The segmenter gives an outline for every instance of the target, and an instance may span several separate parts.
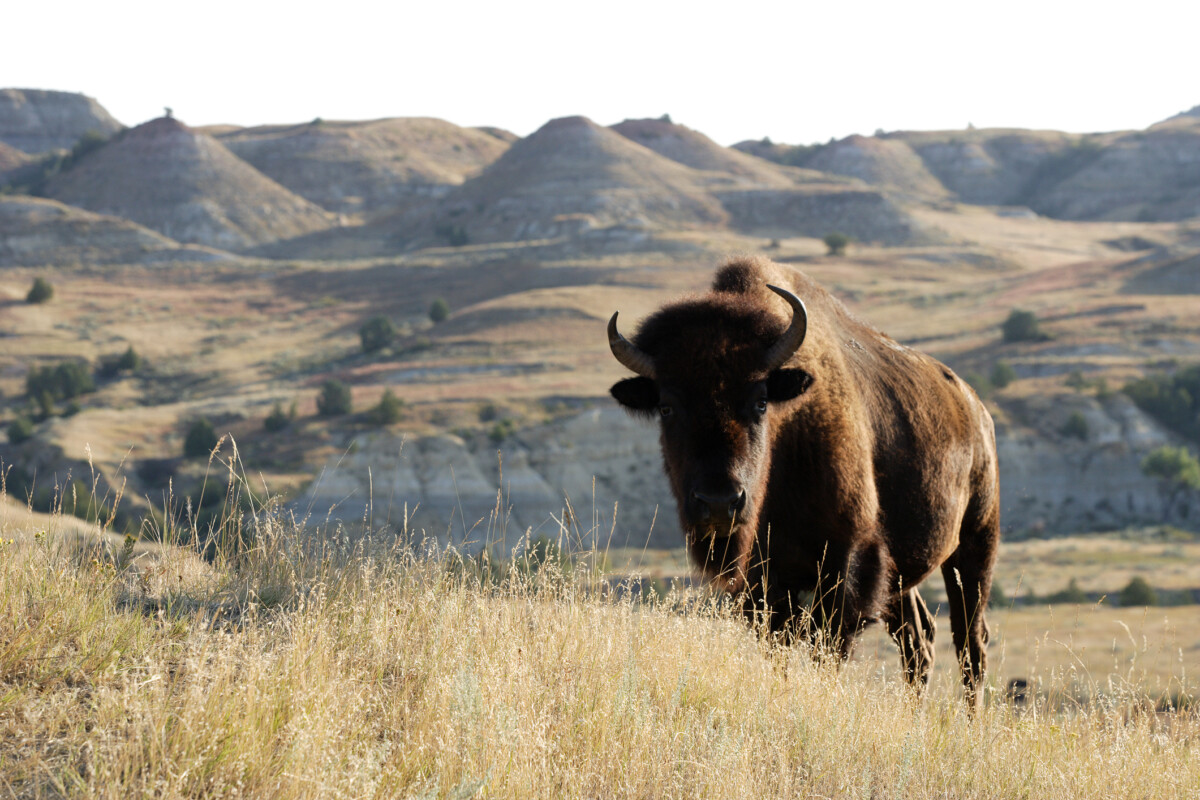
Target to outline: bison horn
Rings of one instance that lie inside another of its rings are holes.
[[[617,330],[617,324],[618,312],[614,312],[608,324],[608,335],[610,348],[617,361],[635,373],[643,377],[655,379],[655,372],[653,362],[650,356],[623,337]]]
[[[779,368],[798,350],[805,338],[807,330],[807,313],[804,303],[795,295],[791,292],[768,284],[769,289],[784,299],[792,308],[792,319],[787,329],[771,348],[767,352],[765,358],[767,371]]]

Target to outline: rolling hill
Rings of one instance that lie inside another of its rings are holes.
[[[1122,135],[1088,153],[1079,168],[1048,190],[1031,199],[1029,205],[1040,213],[1063,219],[1094,219],[1156,221],[1176,221],[1200,216],[1200,117],[1180,115],[1141,132]]]
[[[937,199],[946,197],[949,193],[906,142],[890,139],[854,135],[820,148],[806,160],[805,167],[812,170],[858,178],[870,184],[892,188],[904,193],[922,198]]]
[[[227,254],[193,245],[184,246],[158,233],[124,219],[92,213],[51,200],[24,196],[0,196],[0,267],[59,265],[132,264],[153,263],[166,260],[187,261],[211,261],[233,258]]]
[[[147,122],[122,134],[78,161],[68,170],[49,179],[42,189],[48,197],[102,214],[123,217],[182,242],[235,250],[328,228],[332,221],[327,212],[288,191],[235,156],[213,138],[193,131],[177,120],[164,117]]]
[[[499,136],[432,118],[397,118],[358,122],[315,121],[303,124],[234,129],[218,134],[218,139],[239,157],[286,188],[328,210],[341,213],[373,215],[394,210],[412,201],[436,198],[486,167],[505,151],[510,143]]]
[[[698,170],[720,173],[731,176],[735,182],[763,188],[788,188],[806,177],[813,177],[795,169],[781,168],[751,157],[731,148],[722,147],[698,131],[661,119],[639,119],[624,121],[610,127],[613,131],[673,161]]]
[[[568,117],[550,121],[534,133],[516,143],[482,173],[451,192],[436,206],[404,214],[394,220],[396,234],[410,245],[459,238],[473,243],[554,238],[576,230],[622,226],[638,229],[720,227],[728,220],[725,210],[706,190],[712,178],[660,155],[584,117]]]
[[[108,137],[124,128],[95,100],[81,94],[57,91],[9,88],[0,90],[0,141],[29,154],[36,154],[58,149],[69,149],[86,133],[95,132]]]

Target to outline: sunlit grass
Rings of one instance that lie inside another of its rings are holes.
[[[815,664],[803,651],[772,649],[714,597],[699,592],[646,602],[631,593],[609,591],[593,570],[547,557],[506,559],[488,564],[423,545],[414,533],[384,538],[368,532],[309,531],[269,506],[256,509],[207,561],[185,546],[131,558],[117,545],[81,546],[74,538],[38,532],[0,548],[0,796],[503,797],[1195,797],[1200,789],[1200,723],[1193,712],[1159,711],[1133,687],[1097,676],[1084,703],[1076,685],[1040,686],[1020,709],[992,691],[977,718],[969,720],[954,682],[941,683],[920,703],[891,671]]]

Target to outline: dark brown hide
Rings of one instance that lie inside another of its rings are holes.
[[[985,670],[987,630],[984,614],[999,536],[999,501],[993,420],[973,391],[946,366],[897,342],[853,317],[841,303],[801,272],[763,259],[738,259],[718,270],[710,293],[665,306],[642,322],[629,350],[648,359],[641,377],[618,381],[611,392],[630,411],[660,417],[664,462],[691,555],[702,570],[729,590],[743,593],[748,614],[765,614],[771,629],[784,637],[828,631],[846,656],[857,633],[869,622],[883,621],[900,647],[908,680],[923,687],[932,664],[934,623],[916,587],[940,566],[947,586],[952,628],[971,707]],[[767,285],[791,290],[808,308],[808,333],[800,348],[779,369],[767,371],[763,357],[788,326],[792,310]]]

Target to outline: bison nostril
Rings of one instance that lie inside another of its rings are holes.
[[[692,496],[699,512],[705,520],[715,513],[724,516],[732,518],[746,506],[746,493],[742,488],[736,491],[707,493],[693,491]]]

